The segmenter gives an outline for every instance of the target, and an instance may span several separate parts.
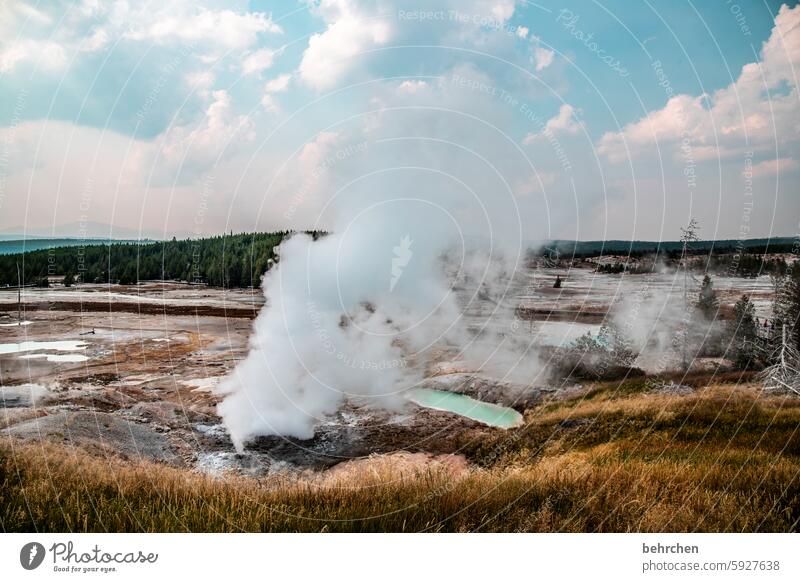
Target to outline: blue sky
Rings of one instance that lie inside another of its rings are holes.
[[[428,196],[443,204],[468,232],[482,233],[480,207],[496,232],[521,223],[523,239],[562,238],[673,239],[692,215],[700,219],[704,237],[794,236],[800,227],[798,68],[800,61],[800,10],[794,2],[683,2],[458,0],[351,0],[228,2],[15,2],[0,6],[0,231],[43,231],[92,221],[153,236],[217,234],[222,231],[337,226],[345,216],[387,192]],[[426,174],[385,172],[400,166],[426,168]],[[453,179],[443,184],[429,170],[445,173]]]

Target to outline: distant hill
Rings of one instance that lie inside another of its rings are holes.
[[[155,242],[148,240],[91,239],[69,238],[26,238],[21,240],[20,239],[0,240],[0,255],[6,255],[46,249],[50,249],[63,247],[92,246],[116,243],[140,243]],[[6,235],[1,238],[3,238],[14,235]]]
[[[91,221],[42,226],[31,226],[0,229],[0,240],[61,239],[122,240],[161,240],[170,239],[174,236],[181,238],[190,238],[192,233],[170,230],[129,228]]]

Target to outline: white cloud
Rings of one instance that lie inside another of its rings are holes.
[[[298,159],[299,159],[301,170],[306,172],[310,172],[317,168],[332,149],[340,140],[340,135],[335,132],[327,132],[323,131],[318,134],[314,140],[305,144],[302,149]]]
[[[614,162],[624,161],[630,155],[656,154],[656,140],[662,152],[677,157],[682,156],[680,148],[683,141],[689,145],[692,157],[697,160],[743,154],[749,150],[768,152],[774,151],[776,140],[779,145],[797,141],[800,130],[800,119],[798,115],[798,89],[795,73],[800,67],[800,6],[791,9],[784,5],[777,15],[772,33],[762,48],[760,61],[745,65],[736,81],[708,96],[693,96],[681,94],[671,97],[663,108],[649,113],[638,121],[626,125],[621,131],[606,133],[599,142],[597,150]]]
[[[289,74],[284,74],[270,80],[266,83],[264,88],[265,92],[270,93],[275,93],[287,91],[291,77]]]
[[[18,42],[0,48],[0,73],[9,73],[19,65],[29,63],[47,70],[58,70],[67,62],[67,56],[64,49],[60,44],[50,41],[26,40]]]
[[[299,67],[299,72],[302,79],[316,89],[323,90],[332,87],[348,70],[352,64],[352,58],[361,52],[387,43],[392,35],[392,29],[387,21],[375,18],[365,10],[355,0],[322,0],[315,10],[325,20],[327,27],[324,32],[315,34],[311,37]]]
[[[185,76],[186,83],[191,87],[197,89],[208,89],[214,84],[215,76],[211,71],[198,71],[197,72],[189,73]]]
[[[180,126],[169,129],[164,137],[164,157],[173,163],[186,164],[204,164],[216,162],[220,155],[235,153],[239,141],[251,141],[255,138],[252,123],[246,115],[234,115],[230,97],[225,90],[217,90],[212,93],[212,102],[207,109],[203,121],[194,128]]]
[[[504,23],[508,21],[513,15],[515,8],[515,0],[489,0],[491,15],[499,22]]]
[[[26,27],[47,25],[52,23],[52,18],[44,12],[22,2],[14,2],[6,1],[0,3],[0,39],[13,38],[24,25]]]
[[[110,41],[110,37],[107,31],[102,28],[98,28],[88,37],[81,43],[80,47],[82,51],[89,52],[96,52],[106,47]]]
[[[249,53],[244,59],[242,63],[242,72],[245,76],[259,73],[271,67],[278,52],[267,48],[263,48]]]
[[[185,75],[184,79],[187,86],[192,90],[197,92],[204,99],[209,97],[209,91],[214,85],[216,78],[214,74],[210,71],[196,71]]]
[[[529,28],[524,26],[521,26],[517,27],[516,32],[517,36],[522,39],[526,39],[529,33]]]
[[[399,85],[398,90],[402,93],[409,93],[414,94],[428,87],[428,85],[425,81],[419,80],[405,80]]]
[[[575,110],[570,104],[562,104],[557,115],[547,121],[544,128],[538,132],[533,132],[526,135],[523,140],[524,145],[529,145],[540,137],[552,136],[560,133],[575,134],[579,132],[581,128],[581,124],[575,119]]]
[[[46,70],[55,70],[65,65],[70,55],[76,52],[92,53],[104,49],[121,38],[131,41],[140,41],[165,45],[189,45],[200,58],[217,58],[226,52],[246,50],[256,43],[262,34],[283,32],[268,14],[260,12],[238,12],[228,9],[208,9],[188,0],[164,0],[155,8],[149,4],[142,7],[123,1],[102,3],[85,1],[74,10],[64,13],[56,3],[47,13],[16,2],[0,2],[0,72],[10,72],[23,63],[31,63]],[[255,72],[271,65],[270,55],[258,50],[247,64]],[[27,34],[23,40],[5,40],[15,38],[21,29]]]
[[[539,72],[551,65],[554,59],[555,52],[540,46],[536,46],[533,50],[533,59],[535,66],[535,70]]]
[[[752,166],[750,170],[753,177],[769,176],[776,176],[782,173],[786,173],[797,170],[800,166],[800,163],[791,158],[781,158],[777,159],[765,160]]]
[[[143,11],[127,14],[133,18],[125,37],[137,40],[148,40],[159,43],[186,42],[206,43],[226,49],[242,49],[254,44],[260,33],[282,33],[281,27],[274,23],[268,14],[257,12],[236,13],[230,10],[210,10],[202,7],[197,8],[192,4],[172,3],[158,12]]]
[[[274,96],[275,93],[281,93],[287,91],[292,76],[288,74],[283,74],[267,82],[264,87],[264,94],[261,101],[262,106],[269,112],[276,113],[280,110]]]

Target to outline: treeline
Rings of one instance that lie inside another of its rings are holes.
[[[661,268],[676,268],[686,263],[693,272],[753,278],[765,274],[783,276],[787,271],[787,261],[775,254],[796,254],[796,240],[784,237],[772,239],[705,241],[694,240],[686,243],[672,241],[659,243],[636,241],[598,241],[578,242],[556,241],[552,244],[528,251],[527,259],[530,266],[566,267],[583,265],[590,259],[625,256],[625,259],[596,265],[596,271],[608,274],[653,272]]]
[[[624,255],[634,257],[640,257],[658,253],[670,257],[682,256],[684,245],[681,241],[623,241],[619,240],[599,241],[573,241],[555,240],[532,252],[539,256],[556,256],[562,258],[592,258],[610,255]],[[797,240],[789,237],[768,238],[737,240],[695,240],[687,244],[687,254],[706,255],[710,253],[724,255],[749,253],[754,254],[791,253]]]
[[[232,234],[207,238],[135,243],[117,243],[92,246],[77,246],[31,251],[23,253],[0,256],[0,285],[16,286],[19,280],[24,285],[47,286],[50,278],[62,276],[65,286],[76,282],[133,284],[146,280],[176,280],[222,287],[241,287],[258,286],[261,277],[275,259],[275,249],[292,231],[281,231],[269,233]],[[316,239],[325,234],[321,231],[307,232]]]
[[[752,253],[732,254],[719,254],[715,253],[704,256],[692,255],[688,262],[689,269],[693,272],[718,276],[732,276],[748,278],[753,278],[763,275],[774,275],[780,278],[787,273],[789,266],[786,260],[782,257],[771,257]],[[682,259],[678,253],[672,257],[671,253],[657,256],[645,256],[638,259],[624,262],[616,261],[612,263],[598,264],[595,270],[599,273],[610,274],[633,273],[646,273],[655,271],[663,267],[674,268],[681,266]]]

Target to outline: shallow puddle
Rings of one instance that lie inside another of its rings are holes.
[[[461,394],[424,388],[410,390],[407,398],[422,407],[454,413],[491,426],[502,428],[510,428],[521,425],[524,419],[521,414],[511,408],[479,401]]]
[[[42,350],[67,351],[76,351],[86,349],[87,343],[83,341],[76,341],[69,340],[65,341],[52,341],[48,342],[34,341],[28,341],[16,343],[10,343],[0,344],[0,355]]]
[[[193,392],[213,392],[221,379],[221,377],[210,377],[208,378],[202,378],[179,381],[184,385],[191,388]]]
[[[36,354],[29,354],[18,356],[22,359],[39,359],[46,358],[47,362],[64,363],[78,363],[87,361],[90,357],[79,354],[60,354],[38,353]]]

